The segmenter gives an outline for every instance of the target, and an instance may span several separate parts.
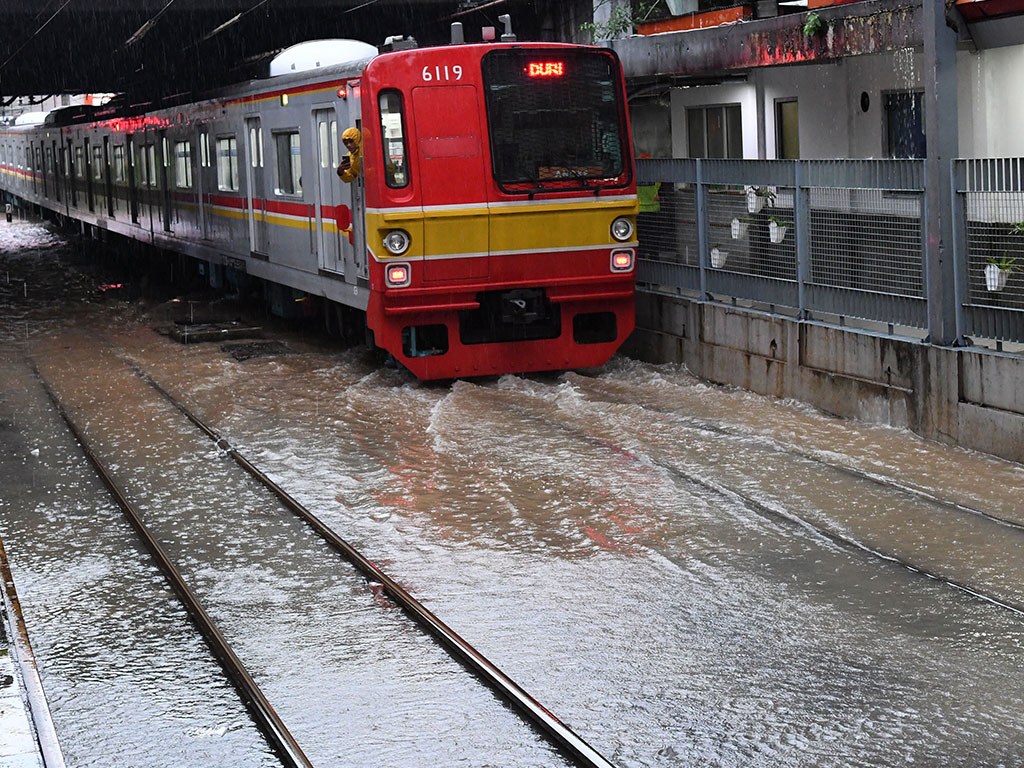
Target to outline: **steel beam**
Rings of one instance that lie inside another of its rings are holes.
[[[622,60],[628,78],[667,75],[707,75],[764,66],[830,61],[851,56],[875,54],[924,45],[922,5],[894,0],[878,0],[874,2],[819,9],[817,13],[823,23],[820,31],[814,34],[804,34],[805,14],[793,14],[734,25],[618,40],[611,44]]]

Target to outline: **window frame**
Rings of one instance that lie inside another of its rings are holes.
[[[302,183],[302,148],[301,131],[297,126],[288,128],[276,129],[271,131],[274,160],[274,194],[277,196],[293,198],[301,198],[303,194]],[[288,166],[292,191],[286,190],[282,185],[281,170],[282,172],[281,148],[280,139],[289,138],[288,151]],[[293,146],[290,140],[293,137],[298,143]],[[298,148],[298,153],[293,152]]]
[[[400,90],[392,88],[388,88],[378,91],[378,113],[381,129],[380,133],[385,184],[390,189],[398,190],[407,188],[411,183],[411,175],[409,159],[409,148],[404,97]],[[392,95],[397,96],[399,109],[398,113],[401,132],[399,139],[405,174],[404,183],[396,183],[397,169],[393,172],[389,172],[388,168],[392,161],[390,150],[390,145],[395,140],[387,138],[384,122],[383,98]]]
[[[691,158],[708,159],[743,159],[743,139],[742,104],[738,102],[723,103],[689,106],[685,108],[685,115],[687,156]],[[721,110],[723,130],[724,152],[722,156],[710,156],[708,112],[714,110]],[[691,114],[702,113],[702,140],[703,145],[702,154],[695,154],[693,150],[693,139],[691,127]],[[738,111],[738,135],[733,138],[730,134],[729,128],[730,122],[728,112],[733,109]],[[734,154],[731,150],[736,150]]]
[[[215,136],[214,153],[216,160],[217,191],[228,192],[239,192],[240,188],[238,154],[238,140],[236,134],[223,134]],[[229,154],[224,156],[227,161],[227,167],[229,174],[229,186],[224,184],[221,171],[221,142],[230,142]]]

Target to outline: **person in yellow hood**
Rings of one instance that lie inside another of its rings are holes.
[[[345,130],[342,135],[342,142],[348,151],[348,155],[342,159],[337,169],[337,174],[343,181],[351,183],[359,176],[361,169],[361,132],[356,128],[352,127]]]

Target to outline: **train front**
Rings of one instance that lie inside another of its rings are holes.
[[[633,330],[637,203],[621,67],[613,51],[555,44],[453,46],[391,53],[376,58],[365,71],[362,86],[367,241],[371,291],[367,320],[377,345],[389,351],[419,378],[426,379],[602,366]]]

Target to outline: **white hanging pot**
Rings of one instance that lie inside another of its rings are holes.
[[[986,264],[985,269],[986,289],[991,292],[997,292],[1003,290],[1007,282],[1011,270],[1003,270],[996,264]]]
[[[724,267],[727,260],[728,253],[718,247],[711,248],[711,261],[712,267],[719,269]]]
[[[731,222],[731,237],[734,239],[740,239],[745,237],[749,226],[748,222],[743,221],[738,218],[734,218]]]
[[[765,203],[765,198],[757,194],[755,190],[752,188],[747,190],[746,195],[747,209],[749,213],[755,214],[761,211]]]
[[[774,221],[769,222],[769,234],[771,242],[776,244],[780,243],[784,240],[788,227],[784,225],[781,225]]]

